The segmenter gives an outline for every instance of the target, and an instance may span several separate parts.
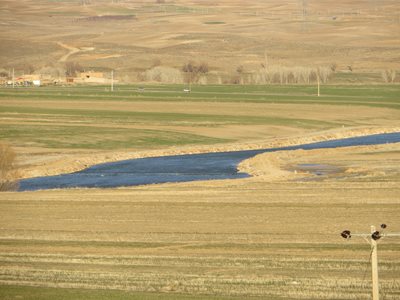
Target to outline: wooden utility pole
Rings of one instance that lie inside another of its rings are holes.
[[[302,0],[302,13],[303,19],[302,30],[304,31],[306,29],[307,15],[307,0]]]
[[[379,292],[378,273],[378,265],[377,246],[377,242],[378,241],[373,238],[374,233],[377,232],[375,226],[371,226],[371,237],[370,241],[371,247],[371,253],[372,273],[372,286],[373,300],[379,300]]]
[[[113,69],[111,72],[111,92],[115,91],[114,90],[114,78]]]
[[[371,258],[372,280],[372,300],[379,300],[379,292],[378,269],[378,261],[377,244],[380,239],[386,237],[395,237],[393,236],[399,237],[400,233],[390,233],[388,234],[384,233],[384,229],[388,226],[385,224],[380,224],[380,231],[376,230],[375,226],[371,226],[371,233],[366,234],[364,233],[357,234],[353,234],[348,230],[344,230],[341,234],[342,237],[348,240],[353,236],[357,236],[362,237],[371,245]]]
[[[266,49],[264,52],[264,57],[265,69],[268,69],[268,57]]]
[[[15,85],[15,78],[14,67],[12,70],[12,86],[14,89]]]

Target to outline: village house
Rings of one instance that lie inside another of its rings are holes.
[[[110,82],[110,79],[106,78],[105,77],[103,72],[88,71],[86,72],[82,72],[77,75],[77,77],[74,77],[72,81],[71,78],[67,78],[67,82],[80,83],[93,83],[102,84]]]
[[[17,86],[41,86],[42,83],[41,76],[37,74],[24,74],[24,75],[14,78],[14,84],[12,80],[8,80],[7,83],[7,85],[13,85],[13,84]]]

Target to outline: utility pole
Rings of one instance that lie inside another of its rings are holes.
[[[370,241],[371,247],[371,256],[372,280],[373,300],[379,300],[379,292],[378,273],[378,265],[377,246],[377,242],[378,241],[373,238],[374,233],[377,232],[375,226],[371,226],[371,237]]]
[[[267,71],[268,67],[268,57],[266,49],[264,52],[264,58],[265,68]]]
[[[111,92],[115,91],[114,90],[114,78],[113,69],[111,72]]]
[[[307,15],[308,14],[307,9],[307,0],[302,0],[302,12],[303,22],[302,26],[303,31],[306,29]]]
[[[14,67],[12,70],[12,86],[14,89],[15,85],[15,78]]]
[[[378,269],[378,259],[377,244],[380,239],[384,237],[400,236],[400,233],[396,233],[388,234],[384,233],[384,229],[388,227],[385,223],[380,225],[381,230],[379,231],[376,230],[375,226],[371,226],[371,234],[363,233],[359,233],[353,234],[348,230],[344,230],[341,234],[342,237],[348,240],[353,236],[363,237],[371,246],[371,258],[372,280],[372,292],[373,300],[379,300],[379,292]]]
[[[320,95],[320,78],[318,73],[317,75],[317,79],[318,93],[318,98]]]

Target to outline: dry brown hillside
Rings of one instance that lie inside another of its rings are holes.
[[[17,72],[33,72],[45,67],[65,69],[66,62],[77,62],[86,69],[118,70],[120,79],[137,80],[144,71],[156,66],[179,68],[188,61],[206,62],[210,68],[210,73],[223,78],[236,72],[253,72],[267,65],[314,67],[327,66],[339,71],[365,73],[372,72],[379,73],[384,69],[399,69],[400,54],[400,4],[398,0],[373,1],[357,0],[285,0],[249,0],[245,1],[233,0],[208,1],[200,0],[145,0],[141,1],[119,0],[1,0],[0,5],[0,23],[2,29],[0,33],[0,69],[8,70],[14,67]]]

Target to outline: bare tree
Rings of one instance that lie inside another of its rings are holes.
[[[384,82],[389,83],[393,83],[395,81],[396,77],[396,71],[394,70],[383,70],[381,74],[384,81]]]
[[[208,73],[209,69],[208,64],[203,62],[204,63],[201,63],[198,67],[198,72],[201,76],[201,74],[205,74]]]
[[[158,66],[151,69],[145,71],[142,75],[143,80],[146,81],[154,81],[166,83],[181,83],[183,82],[182,73],[178,70],[173,68],[167,67]]]
[[[72,62],[66,62],[65,66],[66,70],[66,75],[69,76],[76,76],[77,71],[78,72],[82,72],[84,70],[82,66],[79,63],[71,61]]]
[[[396,71],[394,70],[390,70],[390,74],[391,82],[393,83],[395,81],[396,75]]]
[[[241,65],[237,67],[236,70],[237,73],[242,74],[244,72],[244,68],[243,65]]]
[[[23,65],[23,69],[24,73],[29,74],[33,74],[35,70],[34,66],[32,64],[28,63],[24,63]]]
[[[389,82],[389,78],[388,74],[389,75],[387,70],[382,70],[381,75],[384,82],[387,83]]]
[[[9,77],[9,72],[5,70],[0,70],[0,77],[7,78]]]
[[[322,83],[326,83],[329,79],[332,73],[331,68],[327,67],[320,67],[315,69],[308,67],[294,66],[296,67],[289,67],[278,65],[270,65],[268,69],[262,68],[257,72],[250,75],[249,81],[258,84],[298,84],[300,83],[309,84],[312,82],[316,82],[319,78]]]
[[[205,74],[209,72],[209,68],[207,63],[202,63],[198,65],[191,61],[183,65],[182,70],[185,75],[185,81],[190,85],[193,83],[197,82],[200,76]]]
[[[243,84],[243,77],[244,69],[243,65],[241,65],[236,68],[236,72],[237,74],[232,78],[233,82],[231,83],[238,84]]]
[[[16,154],[10,146],[6,144],[0,144],[0,191],[6,191],[15,190],[18,188],[17,175],[15,159],[16,159]]]
[[[317,72],[319,77],[323,84],[327,82],[329,77],[331,74],[332,70],[330,68],[326,67],[318,67]]]

